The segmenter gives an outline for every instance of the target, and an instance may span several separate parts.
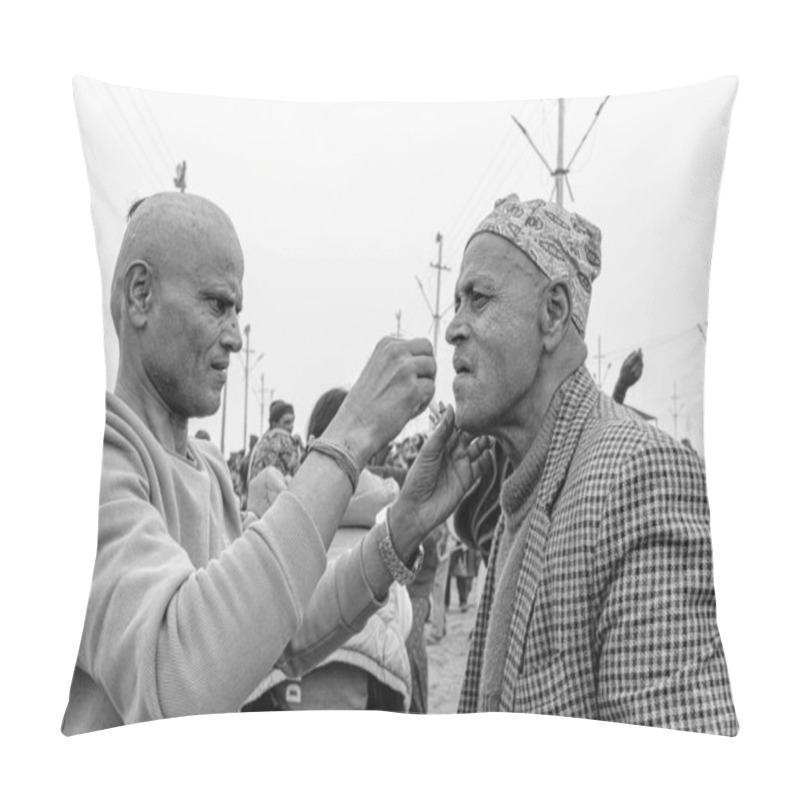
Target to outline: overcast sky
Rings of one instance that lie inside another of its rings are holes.
[[[293,403],[301,435],[316,397],[331,386],[351,386],[379,337],[400,329],[403,336],[433,336],[431,312],[436,296],[437,231],[444,235],[440,309],[445,315],[438,345],[437,397],[452,402],[451,348],[443,341],[458,270],[467,236],[498,199],[515,191],[523,199],[551,196],[553,179],[510,117],[520,118],[545,158],[555,166],[558,110],[556,100],[458,104],[321,104],[251,101],[149,92],[78,79],[75,99],[84,136],[102,278],[108,388],[113,387],[118,355],[108,312],[108,290],[129,204],[156,191],[172,190],[176,162],[187,160],[187,190],[211,198],[229,213],[239,234],[245,255],[243,326],[252,326],[247,433],[259,433],[262,375],[267,405],[271,394]],[[588,368],[597,376],[600,343],[600,380],[609,394],[626,353],[641,346],[646,366],[640,383],[629,392],[628,403],[656,417],[660,426],[702,449],[703,365],[710,247],[733,81],[725,79],[682,89],[610,98],[572,166],[565,205],[596,223],[603,231],[603,266],[594,291],[587,332]],[[230,368],[224,451],[241,448],[244,440],[244,353]],[[565,160],[570,160],[602,101],[601,97],[566,101]],[[191,423],[191,432],[204,427],[219,445],[222,413]]]

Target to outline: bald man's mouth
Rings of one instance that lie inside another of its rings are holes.
[[[227,377],[227,369],[229,365],[229,359],[217,359],[211,363],[212,368],[219,373],[223,380],[224,381]]]

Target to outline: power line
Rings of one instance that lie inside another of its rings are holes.
[[[480,203],[485,195],[486,181],[504,165],[511,150],[507,145],[511,143],[510,131],[506,131],[501,141],[490,160],[471,194],[470,194],[451,224],[447,226],[448,236],[452,238],[452,232],[458,228],[464,218],[468,221],[470,216],[467,212],[472,210],[477,202]],[[516,112],[520,115],[525,106],[524,101]],[[496,164],[499,158],[501,164]]]
[[[474,224],[472,217],[481,206],[487,206],[500,197],[506,192],[505,185],[509,176],[516,170],[525,156],[525,150],[511,146],[506,148],[505,155],[492,171],[491,164],[484,177],[492,176],[480,193],[475,191],[468,202],[471,214],[459,216],[461,223],[458,227],[451,227],[449,235],[450,241],[457,242],[467,227]],[[554,105],[551,105],[545,112],[544,107],[540,102],[539,106],[542,110],[542,116],[533,135],[542,130],[553,111]],[[518,157],[509,163],[509,159],[513,159],[515,151]],[[521,118],[522,115],[518,113],[517,118]]]
[[[176,160],[175,156],[166,139],[146,95],[140,89],[140,98],[145,109],[152,123],[152,127],[157,137],[161,144],[170,164],[174,164]]]
[[[98,104],[102,109],[115,133],[116,139],[121,142],[126,139],[124,132],[120,133],[120,129],[116,118],[112,113],[108,104],[98,99]],[[153,180],[152,175],[148,175],[141,162],[134,153],[133,161],[136,163],[142,176],[149,188],[153,186]],[[120,216],[124,217],[124,213]]]
[[[638,343],[634,347],[651,350],[656,349],[679,339],[686,337],[690,334],[696,334],[697,330],[697,325],[693,325],[678,332],[670,334],[650,340],[644,343]],[[634,346],[629,345],[617,348],[607,354],[609,356],[615,356],[629,353]]]
[[[143,159],[143,163],[150,169],[151,173],[154,178],[157,189],[161,182],[157,172],[151,163],[148,155],[141,143],[139,138],[131,126],[129,118],[125,113],[118,99],[108,85],[104,84],[119,114],[132,139]]]
[[[145,118],[138,103],[136,101],[137,95],[141,100],[142,96],[141,90],[133,89],[129,89],[131,104],[142,122],[144,128],[148,133],[155,144],[155,150],[165,165],[168,173],[173,169],[174,161],[171,157],[163,141],[163,136],[159,139],[156,135],[154,129],[158,126],[152,115],[150,121]]]

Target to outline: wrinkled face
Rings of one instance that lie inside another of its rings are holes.
[[[275,426],[276,428],[280,428],[286,431],[290,434],[292,433],[295,419],[293,412],[285,412],[278,421]]]
[[[526,425],[533,412],[534,390],[541,349],[541,339],[537,320],[545,278],[525,255],[499,236],[484,232],[473,238],[466,249],[455,293],[455,316],[446,329],[446,341],[454,347],[453,363],[456,374],[453,385],[457,426],[471,433],[497,435],[508,429]]]
[[[218,235],[208,237],[195,248],[182,251],[181,263],[164,270],[155,265],[154,296],[153,306],[148,315],[143,358],[143,366],[151,384],[172,414],[183,419],[212,415],[219,408],[231,352],[238,352],[243,346],[237,318],[242,306],[243,257],[234,232],[223,228]]]

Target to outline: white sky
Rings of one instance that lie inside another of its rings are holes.
[[[448,310],[466,238],[497,199],[515,191],[524,199],[552,194],[552,178],[510,118],[519,117],[550,164],[556,164],[558,110],[556,100],[454,104],[326,104],[271,102],[149,92],[80,79],[75,91],[84,134],[103,280],[105,329],[112,332],[107,306],[109,285],[129,203],[156,191],[171,190],[176,162],[186,159],[188,190],[214,200],[230,213],[245,253],[244,304],[240,325],[252,325],[248,433],[259,432],[262,374],[268,408],[270,393],[295,404],[298,431],[305,435],[306,420],[318,395],[334,385],[351,386],[380,336],[395,332],[400,311],[402,335],[433,337],[432,318],[416,278],[435,307],[437,231],[444,236],[440,310]],[[642,346],[646,366],[640,383],[630,391],[627,402],[656,416],[664,429],[675,432],[673,393],[677,387],[677,433],[702,448],[702,385],[705,344],[698,325],[706,322],[710,229],[713,224],[725,127],[720,124],[734,87],[725,79],[685,89],[610,98],[569,174],[575,202],[565,193],[565,204],[599,225],[603,232],[603,270],[596,284],[587,333],[590,370],[597,374],[598,338],[602,347],[602,386],[610,392],[625,354]],[[225,451],[242,447],[243,440],[245,358],[240,354],[229,373]],[[571,158],[603,98],[567,101],[565,121],[565,162]],[[451,403],[451,350],[444,340],[445,313],[439,343],[437,397]],[[203,426],[219,445],[222,413],[191,424],[192,432]],[[117,364],[116,339],[106,339],[107,383],[112,388]],[[422,416],[408,430],[424,425]]]

